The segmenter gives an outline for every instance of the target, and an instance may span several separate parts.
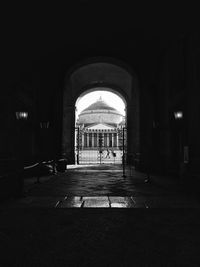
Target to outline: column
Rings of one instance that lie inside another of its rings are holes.
[[[81,135],[82,141],[82,151],[84,147],[84,133],[83,131]]]
[[[114,133],[112,133],[112,147],[114,147]]]
[[[92,148],[94,148],[94,133],[92,133]]]
[[[107,133],[107,147],[109,147],[109,133]]]
[[[104,138],[105,140],[105,133],[103,131],[102,136],[102,147],[104,147],[105,142]]]
[[[99,147],[99,132],[97,132],[97,147]]]
[[[87,133],[87,147],[89,147],[89,133]]]
[[[120,134],[116,133],[116,144],[118,148],[119,146],[119,135]]]

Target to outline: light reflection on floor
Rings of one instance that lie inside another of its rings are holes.
[[[76,196],[72,197],[67,197],[62,201],[61,201],[56,204],[56,208],[81,208],[79,207],[86,208],[133,208],[135,207],[135,203],[132,197],[122,197],[114,196],[116,197],[103,196],[79,197]]]

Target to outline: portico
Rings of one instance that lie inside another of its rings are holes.
[[[99,147],[99,141],[101,138],[102,142],[101,146],[103,147],[116,148],[114,149],[118,148],[119,145],[122,145],[121,142],[119,133],[120,129],[121,128],[101,129],[95,129],[85,128],[87,129],[82,129],[79,138],[79,144],[81,149],[95,149]]]

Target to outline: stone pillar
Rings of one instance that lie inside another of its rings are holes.
[[[83,131],[81,135],[82,141],[82,151],[84,147],[84,133]]]
[[[75,162],[74,148],[75,142],[74,137],[75,139],[75,107],[70,105],[64,104],[63,111],[63,125],[62,144],[62,153],[66,155],[68,162],[72,164]]]
[[[134,106],[130,105],[128,105],[127,112],[127,127],[128,131],[127,132],[127,143],[128,151],[126,151],[130,154],[136,153],[136,137],[134,131],[135,133],[135,122],[136,118],[135,113]]]
[[[87,147],[89,147],[89,133],[87,133]]]
[[[99,147],[99,132],[97,132],[97,147]]]
[[[118,148],[119,146],[119,136],[117,132],[116,137],[116,144]]]
[[[109,133],[107,133],[107,147],[109,147]]]
[[[114,133],[112,133],[112,147],[114,147]]]
[[[126,140],[127,148],[127,160],[128,160],[130,164],[134,164],[133,161],[134,156],[137,155],[138,161],[139,163],[140,152],[141,154],[140,139],[140,100],[139,89],[137,84],[135,84],[134,86],[133,84],[132,94],[132,98],[127,104],[126,112],[127,116],[127,125],[125,126],[127,129],[127,142]]]
[[[105,140],[105,133],[103,131],[102,136],[102,145],[104,148]]]

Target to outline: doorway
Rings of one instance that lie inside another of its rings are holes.
[[[126,120],[126,104],[122,97],[107,88],[93,88],[93,90],[87,93],[82,94],[76,101],[75,132],[75,143],[74,147],[75,161],[76,164],[122,164],[122,159],[125,158],[127,150]]]

